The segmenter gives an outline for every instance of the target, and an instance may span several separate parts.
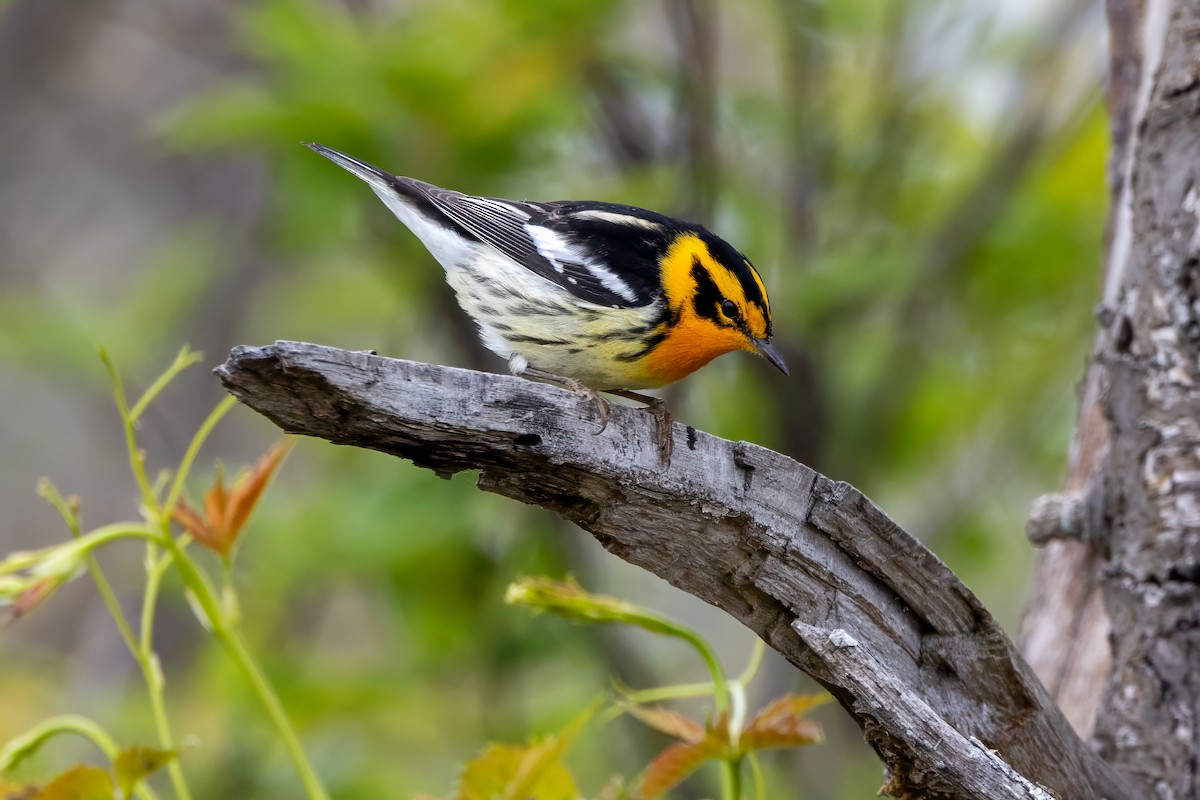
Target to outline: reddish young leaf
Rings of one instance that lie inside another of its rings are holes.
[[[251,471],[238,477],[227,491],[224,485],[224,474],[218,469],[214,484],[205,495],[203,516],[181,498],[173,511],[173,520],[203,545],[225,557],[229,556],[237,542],[242,529],[270,479],[292,446],[292,441],[286,439],[272,446]]]
[[[36,786],[19,784],[0,780],[0,800],[33,800],[37,795],[39,790]]]
[[[774,699],[759,711],[751,721],[748,727],[752,727],[760,721],[766,722],[775,717],[802,715],[813,709],[832,701],[832,696],[825,692],[819,692],[814,694],[802,695],[788,694]]]
[[[217,542],[215,536],[206,519],[181,497],[177,502],[172,515],[175,522],[196,540],[211,549],[217,550]]]
[[[686,743],[693,743],[703,740],[706,734],[705,729],[678,712],[662,707],[649,707],[632,704],[626,707],[630,713],[646,725],[660,732]]]
[[[714,735],[711,735],[700,741],[672,745],[658,755],[648,768],[643,778],[641,788],[643,800],[655,800],[693,773],[707,761],[719,759],[728,755],[728,744]]]
[[[229,530],[226,511],[228,503],[228,496],[224,487],[224,470],[218,463],[213,485],[205,495],[204,500],[205,514],[210,528],[217,533],[218,537],[224,538]]]
[[[250,474],[239,478],[230,490],[227,506],[225,521],[228,528],[236,534],[242,528],[273,474],[278,468],[293,445],[293,440],[285,439],[275,443],[260,460]]]
[[[786,695],[776,699],[760,710],[739,736],[739,749],[742,753],[773,747],[793,747],[823,742],[823,732],[818,724],[801,716],[807,711],[828,701],[830,696],[824,693],[811,695]]]
[[[795,747],[823,742],[823,733],[821,727],[815,722],[799,717],[777,718],[768,726],[746,729],[739,739],[739,751],[743,753],[774,747]]]
[[[27,614],[43,602],[59,588],[64,582],[64,578],[60,576],[47,576],[34,582],[9,605],[0,609],[0,627],[6,626]]]

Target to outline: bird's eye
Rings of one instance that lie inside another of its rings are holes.
[[[722,310],[725,316],[731,320],[735,321],[739,319],[740,315],[739,309],[733,301],[726,299],[722,304]]]

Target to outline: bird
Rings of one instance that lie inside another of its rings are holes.
[[[670,456],[670,417],[662,400],[635,390],[659,388],[682,379],[724,353],[742,350],[756,353],[787,375],[787,366],[772,341],[770,302],[760,274],[742,253],[703,226],[634,206],[602,201],[520,201],[470,195],[389,173],[331,147],[304,141],[308,147],[364,181],[442,266],[461,308],[474,321],[484,347],[507,360],[511,374],[565,386],[593,400],[600,415],[600,433],[608,422],[608,407],[600,392],[643,402],[659,417],[660,451]]]

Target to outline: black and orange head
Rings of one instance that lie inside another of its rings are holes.
[[[663,286],[671,313],[679,316],[680,332],[693,338],[697,348],[720,351],[709,356],[740,349],[758,353],[783,372],[788,373],[785,363],[771,342],[772,326],[769,298],[760,276],[746,257],[725,241],[697,225],[677,235],[662,259]]]

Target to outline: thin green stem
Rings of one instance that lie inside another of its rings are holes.
[[[48,562],[57,557],[66,557],[70,554],[83,555],[99,547],[118,540],[130,539],[153,540],[157,538],[155,533],[146,526],[133,523],[123,522],[103,526],[88,533],[71,543],[62,544],[33,551],[25,551],[11,554],[0,563],[0,574],[7,574],[29,569],[36,572],[40,565],[46,566]]]
[[[171,551],[164,552],[156,563],[156,568],[165,571],[173,561],[174,557]],[[182,534],[175,538],[176,545],[178,549],[185,551],[192,541],[192,537],[188,534]]]
[[[714,691],[714,684],[710,682],[703,683],[683,684],[628,692],[624,695],[626,699],[638,704],[644,704],[668,700],[692,698],[712,695]]]
[[[328,800],[329,796],[308,759],[279,699],[273,688],[259,669],[236,630],[223,628],[215,630],[217,637],[224,644],[253,690],[258,696],[283,743],[298,773],[309,800]]]
[[[145,391],[128,413],[129,418],[135,423],[148,406],[175,377],[185,369],[203,359],[203,354],[190,350],[185,346],[181,350],[173,362]]]
[[[132,408],[128,406],[123,384],[106,352],[101,349],[101,357],[109,373],[115,400],[123,422],[130,467],[140,490],[149,526],[141,532],[147,540],[145,565],[147,576],[140,625],[140,638],[135,654],[144,674],[161,743],[165,749],[174,749],[163,698],[164,681],[159,662],[153,650],[153,621],[162,575],[171,564],[175,565],[209,628],[229,653],[264,706],[270,719],[293,761],[310,800],[328,800],[328,796],[308,760],[276,694],[244,645],[231,614],[224,613],[207,578],[184,549],[189,541],[187,537],[173,538],[170,529],[171,516],[200,447],[224,414],[236,403],[233,397],[227,397],[210,413],[191,441],[163,503],[157,501],[163,484],[152,486],[146,474],[144,457],[137,445],[136,424],[139,417],[172,378],[198,358],[184,348],[167,371],[151,385]],[[177,761],[169,765],[172,783],[179,800],[190,800],[190,795]],[[158,546],[165,548],[160,558]]]
[[[39,748],[49,739],[58,735],[68,733],[78,735],[86,739],[96,746],[110,762],[115,761],[120,751],[114,740],[99,724],[88,718],[77,715],[61,715],[44,720],[18,737],[13,738],[0,756],[0,764],[7,768]],[[142,782],[134,788],[135,794],[143,800],[157,800],[155,793]]]
[[[157,560],[157,548],[152,552],[147,553],[146,571],[147,575],[143,596],[143,601],[140,622],[140,650],[146,654],[153,654],[153,625],[159,588],[164,569],[159,566],[163,563]]]
[[[153,495],[157,498],[162,496],[163,490],[171,479],[170,471],[165,469],[160,469],[156,474],[155,479],[151,487]]]
[[[144,457],[138,448],[136,438],[136,420],[131,416],[123,384],[114,364],[109,357],[106,350],[101,348],[100,357],[109,375],[115,403],[123,424],[125,442],[131,470],[141,492],[143,503],[149,513],[156,506],[153,490],[145,471]]]
[[[714,709],[718,720],[725,717],[725,724],[730,726],[728,733],[732,744],[736,745],[738,731],[734,728],[734,720],[729,716],[732,706],[728,682],[714,650],[703,638],[689,629],[678,625],[676,635],[690,643],[701,656],[709,670],[713,680]],[[740,777],[740,758],[720,761],[722,794],[724,800],[741,800]]]
[[[628,712],[628,704],[643,705],[665,701],[710,696],[714,693],[714,684],[710,682],[672,685],[641,690],[634,690],[618,681],[614,680],[615,687],[624,702],[615,702],[599,715],[599,723],[606,724]]]
[[[729,685],[716,653],[706,640],[693,631],[682,626],[674,626],[675,635],[691,644],[701,656],[709,670],[713,683],[714,710],[719,721],[724,717],[725,724],[729,725],[730,742],[736,746],[738,732],[735,727],[735,722],[730,715],[732,707]],[[726,800],[741,800],[740,775],[740,758],[724,760],[720,761],[722,797]]]
[[[158,657],[153,648],[154,634],[153,626],[158,595],[164,570],[169,563],[163,564],[157,560],[157,547],[148,543],[146,557],[146,576],[140,624],[140,643],[135,655],[146,684],[157,735],[161,747],[166,750],[175,750],[176,746],[166,709],[165,696],[165,680]],[[174,792],[178,800],[190,800],[190,791],[180,763],[175,759],[167,765],[168,775]]]
[[[154,652],[140,656],[139,661],[147,687],[156,729],[161,747],[166,750],[176,750],[166,710],[164,694],[165,683],[158,657]],[[190,800],[190,790],[178,760],[172,760],[167,766],[168,775],[174,792],[178,800]]]
[[[749,662],[741,674],[736,678],[736,682],[744,686],[748,685],[754,678],[761,665],[765,651],[766,646],[764,641],[760,638],[755,638]]]
[[[122,639],[131,653],[137,652],[137,644],[131,626],[122,609],[116,595],[94,555],[89,552],[86,557],[87,568],[110,615],[113,619]]]
[[[712,677],[715,710],[718,717],[728,713],[730,709],[729,687],[719,660],[714,650],[704,639],[694,632],[681,626],[677,626],[675,635],[683,639],[693,646],[702,657]]]
[[[110,584],[93,554],[89,551],[85,557],[87,568],[108,611],[113,619],[124,642],[131,653],[136,654],[137,644],[130,624]],[[44,479],[39,486],[39,493],[59,512],[68,528],[73,539],[80,540],[83,536],[78,510],[65,500],[49,480]]]
[[[227,624],[233,628],[237,628],[241,621],[241,610],[234,582],[231,557],[222,557],[222,577],[220,601]]]
[[[147,526],[126,522],[102,526],[82,536],[78,541],[83,547],[85,551],[89,552],[107,544],[126,539],[137,539],[147,541],[154,541],[157,537],[154,531]]]
[[[328,800],[328,795],[307,757],[276,693],[253,659],[236,628],[228,623],[210,583],[188,555],[182,551],[173,539],[169,539],[167,545],[183,580],[195,599],[197,604],[208,620],[213,633],[225,647],[263,705],[271,722],[289,754],[310,800]]]
[[[92,742],[110,761],[116,758],[119,749],[112,737],[96,722],[86,717],[68,714],[56,716],[42,721],[22,734],[12,739],[0,756],[0,766],[9,769],[42,746],[47,740],[59,734],[68,733],[76,734]]]
[[[181,461],[167,497],[163,505],[163,513],[168,516],[173,512],[176,503],[183,490],[185,482],[196,457],[202,445],[223,416],[237,403],[236,398],[231,395],[226,397],[217,405],[200,426],[191,441]]]
[[[731,758],[720,761],[722,796],[725,800],[741,800],[740,758]]]
[[[137,419],[152,399],[166,386],[167,382],[192,362],[185,347],[170,367],[143,395],[133,409],[129,408],[122,381],[106,351],[101,350],[101,358],[109,374],[115,402],[122,420],[130,469],[139,488],[148,522],[157,531],[147,528],[148,538],[145,557],[146,580],[140,624],[140,635],[135,655],[146,684],[160,745],[163,749],[174,750],[175,744],[165,706],[165,682],[160,663],[153,649],[153,623],[159,587],[165,565],[159,566],[157,542],[170,541],[169,520],[164,518],[157,501],[156,493],[146,474],[144,456],[138,448],[136,433]],[[178,800],[191,800],[190,791],[178,760],[173,760],[167,768],[172,787]]]
[[[756,753],[752,752],[747,756],[754,782],[756,800],[766,800],[766,788],[765,779],[760,759]]]

